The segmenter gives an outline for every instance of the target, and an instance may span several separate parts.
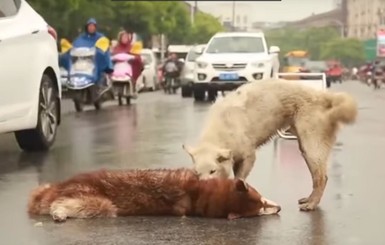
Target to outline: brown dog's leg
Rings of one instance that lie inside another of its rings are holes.
[[[334,131],[329,128],[323,128],[322,122],[314,123],[307,121],[306,124],[302,124],[301,127],[297,127],[298,139],[299,147],[311,174],[313,183],[313,189],[311,194],[307,198],[303,198],[298,201],[300,205],[300,210],[305,211],[315,210],[323,195],[327,182],[327,161],[331,151],[333,143],[335,139]]]
[[[117,209],[115,205],[113,205],[111,201],[107,199],[102,197],[92,196],[84,196],[77,198],[61,198],[57,200],[52,203],[50,209],[50,213],[52,217],[55,221],[62,222],[69,218],[80,218],[103,217],[116,217],[117,213]]]
[[[234,177],[237,178],[245,180],[251,171],[253,167],[254,163],[256,159],[254,151],[252,152],[254,153],[248,156],[243,159],[243,162],[237,163],[237,167],[234,170]]]

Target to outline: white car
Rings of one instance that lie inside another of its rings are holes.
[[[195,63],[196,59],[200,56],[196,52],[205,48],[206,44],[199,44],[201,45],[196,45],[192,47],[186,56],[181,76],[181,93],[182,97],[191,97],[193,93],[192,89],[192,85],[194,80],[194,73]]]
[[[200,101],[205,98],[205,92],[208,92],[209,100],[214,100],[218,91],[226,91],[235,89],[245,83],[249,82],[253,82],[275,76],[278,71],[279,65],[277,53],[280,51],[278,47],[273,46],[268,49],[264,34],[263,32],[230,32],[226,33],[217,33],[212,37],[204,49],[196,51],[201,55],[197,58],[195,63],[193,91],[195,100]]]
[[[41,151],[48,150],[55,141],[58,126],[60,122],[61,89],[60,78],[60,72],[58,64],[58,51],[56,31],[46,23],[44,19],[24,0],[0,0],[0,81],[1,85],[0,94],[0,133],[15,132],[16,140],[22,149],[28,151]]]
[[[142,87],[142,90],[147,90],[153,91],[157,90],[159,86],[157,76],[157,66],[156,57],[153,51],[149,49],[143,49],[141,53],[141,57],[144,63],[144,69],[142,73],[138,79],[139,84],[141,82],[140,87]]]

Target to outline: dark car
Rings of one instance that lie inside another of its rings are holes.
[[[307,61],[301,69],[300,72],[305,73],[326,73],[328,69],[327,63],[324,61]],[[322,79],[322,75],[317,75],[315,76],[302,76],[301,79]]]

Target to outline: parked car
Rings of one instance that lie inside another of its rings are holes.
[[[54,142],[60,122],[61,94],[60,72],[58,62],[57,32],[24,0],[0,0],[0,81],[1,85],[0,94],[0,133],[14,132],[20,148],[26,151],[37,151],[48,150]]]
[[[142,90],[150,91],[154,91],[158,89],[159,89],[159,84],[157,76],[157,63],[156,58],[154,52],[150,49],[143,49],[141,53],[141,56],[144,63],[145,64],[144,69],[142,73],[138,79],[138,83],[139,82],[143,84],[143,88]]]
[[[193,73],[195,65],[195,61],[199,56],[199,54],[197,54],[197,51],[202,50],[205,46],[205,44],[200,44],[202,45],[197,45],[191,48],[187,55],[186,56],[184,68],[183,68],[181,76],[181,96],[184,97],[192,97],[193,93],[193,91],[194,73]]]
[[[322,73],[326,75],[326,73],[328,69],[327,63],[324,61],[320,61],[308,60],[310,61],[306,61],[304,65],[300,70],[301,73]],[[321,76],[304,76],[300,78],[305,80],[308,79],[312,80],[313,79],[320,79],[322,78],[322,74]]]
[[[204,49],[196,51],[200,56],[196,59],[194,73],[193,93],[196,101],[203,101],[207,90],[209,100],[215,100],[218,91],[226,91],[233,90],[245,83],[252,82],[256,82],[271,77],[275,77],[279,67],[279,62],[275,62],[278,58],[276,54],[280,51],[278,47],[274,46],[268,48],[263,32],[227,32],[215,34],[210,40]]]

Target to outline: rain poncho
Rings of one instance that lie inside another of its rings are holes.
[[[90,24],[97,24],[95,19],[92,18],[87,21],[84,33],[80,34],[80,36],[75,39],[72,45],[74,47],[96,47],[97,52],[95,56],[96,64],[96,73],[95,82],[100,80],[104,72],[109,73],[113,71],[113,65],[111,59],[109,48],[109,41],[102,33],[98,32],[91,34],[87,32],[87,26]],[[70,70],[70,61],[71,59],[69,50],[61,55],[60,54],[59,62],[60,66],[65,68],[66,70]]]

